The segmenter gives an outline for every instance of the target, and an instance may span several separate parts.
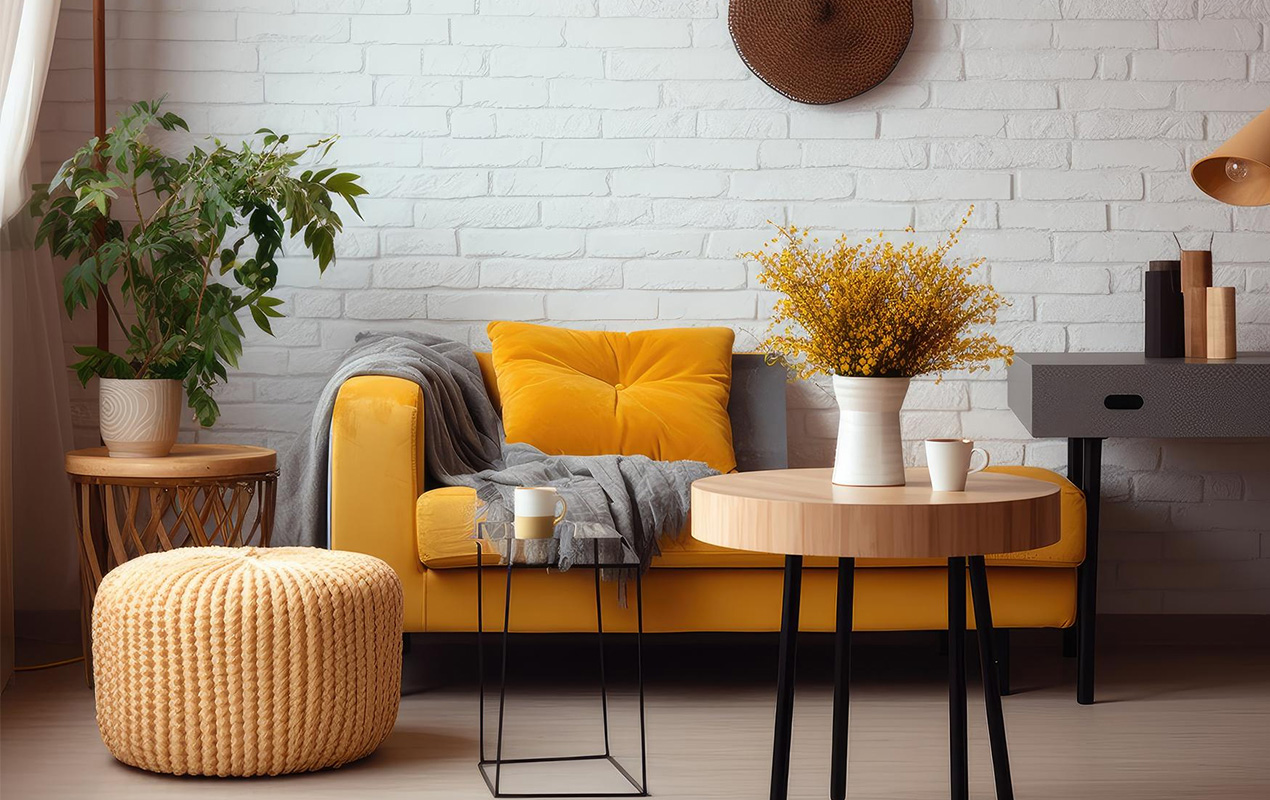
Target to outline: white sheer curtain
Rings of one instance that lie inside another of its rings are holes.
[[[0,684],[7,683],[12,666],[15,604],[39,613],[73,609],[77,603],[76,552],[68,488],[61,467],[62,452],[71,445],[69,404],[60,321],[59,292],[48,255],[33,251],[30,218],[17,215],[27,198],[30,179],[38,169],[32,146],[60,8],[60,0],[0,0],[0,210],[0,432],[0,624],[4,638],[0,643]]]
[[[18,211],[26,196],[27,186],[24,176],[27,155],[34,138],[38,114],[54,40],[61,0],[5,0],[0,15],[0,98],[0,185],[3,201],[0,211],[0,222],[7,222]]]

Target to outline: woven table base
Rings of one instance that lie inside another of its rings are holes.
[[[399,578],[385,562],[360,554],[306,548],[200,547],[143,555],[112,570],[101,582],[93,612],[92,635],[98,725],[107,748],[119,761],[154,772],[225,776],[273,775],[339,766],[368,755],[383,741],[395,723],[400,693],[402,594]]]

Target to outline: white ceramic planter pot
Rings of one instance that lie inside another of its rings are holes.
[[[100,378],[99,383],[99,398],[100,434],[111,457],[163,457],[170,452],[177,439],[182,401],[182,389],[180,381],[165,379],[120,379]]]
[[[905,484],[904,466],[899,414],[910,382],[909,378],[848,377],[835,375],[832,380],[835,394],[840,410],[840,421],[832,482],[836,484],[855,486],[900,486]]]

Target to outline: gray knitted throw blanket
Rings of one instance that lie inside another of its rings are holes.
[[[658,551],[657,540],[662,535],[676,536],[683,530],[689,511],[691,482],[716,472],[698,461],[658,462],[643,456],[548,456],[530,445],[504,443],[501,421],[487,393],[476,357],[466,345],[428,333],[361,333],[320,394],[308,430],[300,434],[282,458],[278,513],[272,540],[275,545],[329,546],[326,497],[330,427],[336,396],[344,381],[359,375],[387,375],[411,381],[421,388],[424,398],[425,474],[436,484],[474,487],[482,516],[491,523],[510,522],[515,486],[555,486],[568,505],[567,520],[558,527],[556,539],[534,545],[551,550],[522,553],[529,561],[554,563],[560,568],[591,562],[595,537],[610,537],[600,553],[601,561],[613,561],[621,549],[611,537],[619,536],[627,542],[643,569]]]

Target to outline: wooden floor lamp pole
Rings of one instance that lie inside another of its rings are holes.
[[[105,17],[105,0],[93,0],[92,18],[93,28],[93,58],[94,134],[100,142],[106,135]],[[109,350],[109,310],[105,293],[98,293],[96,312],[96,346],[103,350]],[[99,244],[105,239],[105,226],[103,219],[97,226],[96,237]]]
[[[92,0],[94,135],[100,143],[104,140],[106,129],[105,26],[105,0]],[[104,502],[81,505],[85,517],[81,522],[89,537],[88,546],[99,564],[106,554],[105,511]],[[110,338],[109,323],[111,319],[104,285],[96,298],[96,347],[104,351],[109,351]],[[81,612],[89,615],[94,590],[89,581],[89,573],[83,562],[90,550],[81,548]],[[82,649],[87,678],[92,685],[91,664],[92,657],[90,615],[82,618]],[[93,235],[98,247],[104,242],[106,235],[105,219],[98,219]],[[102,487],[102,492],[110,492],[109,487]],[[99,437],[98,444],[105,444]]]

